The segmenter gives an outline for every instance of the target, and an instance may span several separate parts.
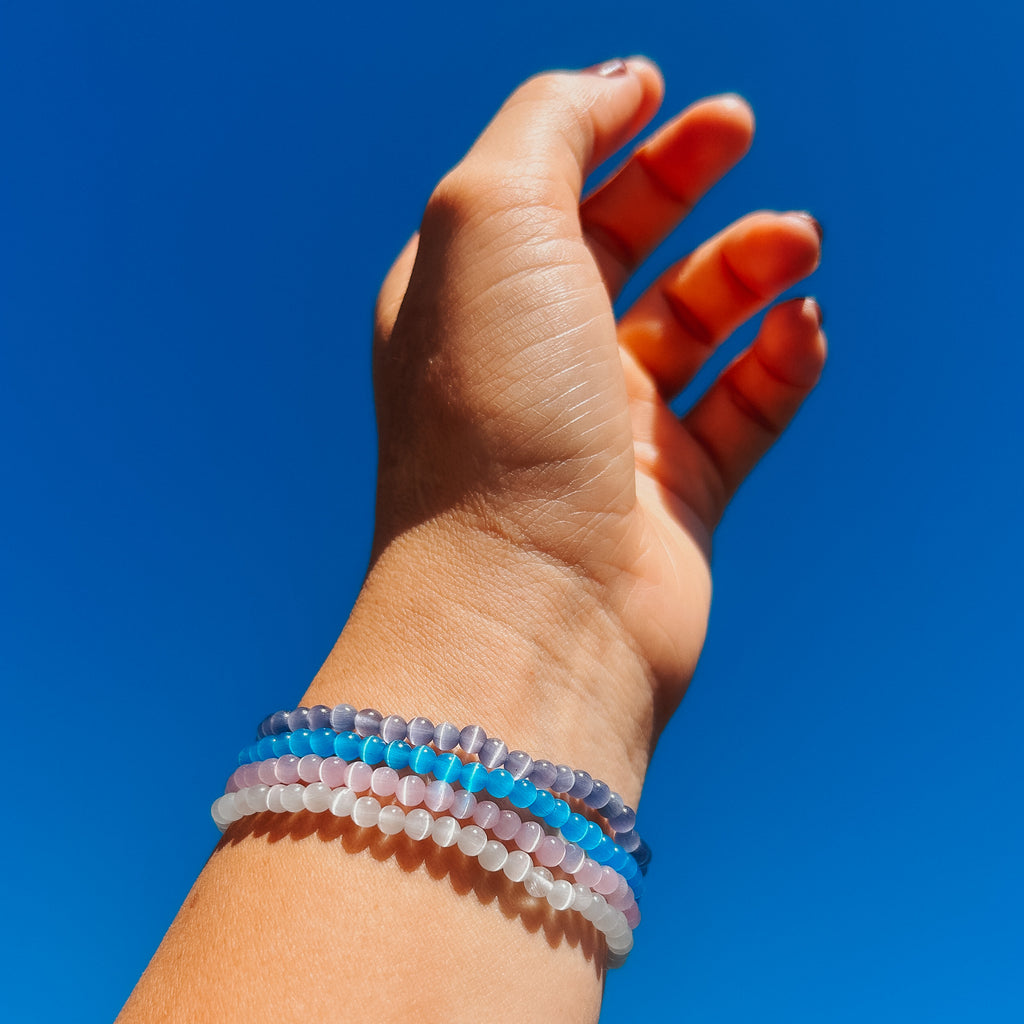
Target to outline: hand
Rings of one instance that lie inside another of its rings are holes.
[[[441,181],[428,204],[419,235],[411,240],[386,278],[376,310],[375,379],[381,435],[374,571],[403,586],[426,587],[445,610],[431,621],[443,634],[453,606],[484,614],[560,664],[571,647],[599,644],[602,654],[580,679],[578,659],[559,704],[568,723],[579,722],[583,701],[589,720],[619,727],[624,747],[641,745],[640,776],[656,735],[680,700],[703,645],[710,602],[710,536],[735,490],[788,422],[819,376],[826,349],[815,302],[795,299],[770,311],[757,338],[680,420],[668,405],[729,333],[818,266],[820,229],[807,213],[754,213],[736,222],[669,269],[616,324],[611,304],[624,283],[710,186],[745,154],[754,132],[751,111],[738,96],[705,99],[683,112],[632,154],[620,171],[581,204],[586,175],[641,130],[661,103],[662,82],[654,65],[637,58],[593,72],[541,75],[516,90],[462,162]]]

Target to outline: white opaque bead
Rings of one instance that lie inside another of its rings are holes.
[[[264,785],[258,785],[249,787],[239,793],[236,802],[244,793],[244,806],[246,813],[250,815],[258,813],[267,809],[266,795],[269,791],[269,787]]]
[[[304,787],[298,783],[294,783],[285,787],[281,795],[282,804],[287,812],[297,812],[303,810],[304,806],[303,799],[303,793]]]
[[[593,892],[587,887],[578,883],[573,885],[573,898],[572,909],[582,913],[589,907],[593,900],[594,896]]]
[[[553,886],[553,877],[550,871],[543,867],[534,867],[527,875],[524,881],[524,885],[529,895],[539,898],[545,898]]]
[[[593,923],[597,929],[607,934],[613,928],[616,917],[620,912],[611,907],[606,905],[602,912],[593,919]]]
[[[226,812],[233,802],[234,794],[227,794],[214,801],[211,810],[211,815],[218,828],[222,831],[231,823],[232,819]],[[232,799],[228,801],[229,796]]]
[[[286,788],[284,784],[278,783],[270,787],[268,795],[268,810],[275,813],[283,813],[285,809],[283,801],[283,795]]]
[[[607,945],[610,953],[620,956],[624,956],[632,949],[634,940],[632,930],[627,930],[626,934],[618,934],[606,937]]]
[[[508,859],[509,855],[508,851],[503,844],[495,840],[489,840],[479,854],[478,859],[480,864],[485,870],[492,871],[501,870]]]
[[[359,796],[354,791],[347,787],[341,787],[333,792],[330,807],[331,813],[339,817],[350,817]]]
[[[603,897],[598,894],[594,894],[591,904],[586,909],[582,911],[582,916],[592,922],[602,915],[607,907],[607,904]]]
[[[478,856],[488,842],[486,832],[478,826],[472,825],[463,826],[458,841],[458,846],[461,851],[468,856]]]
[[[546,895],[546,899],[553,909],[561,911],[569,908],[572,904],[574,895],[573,890],[573,884],[564,879],[561,879],[553,882],[551,888]]]
[[[405,812],[400,806],[390,805],[381,809],[377,825],[381,832],[387,835],[395,835],[403,831],[405,820]]]
[[[449,815],[436,819],[431,831],[431,837],[438,846],[444,848],[451,847],[457,843],[461,829],[459,823]]]
[[[373,797],[364,796],[359,798],[354,805],[352,813],[352,821],[360,827],[371,827],[377,824],[381,809],[380,803]]]
[[[430,834],[434,821],[433,817],[422,807],[407,811],[404,824],[404,830],[407,835],[414,840],[419,841],[426,839]]]
[[[533,862],[529,855],[520,850],[510,852],[502,870],[509,879],[514,882],[522,882],[533,868]]]
[[[304,807],[311,812],[319,813],[329,810],[332,798],[332,794],[329,788],[322,782],[317,782],[309,785],[305,788],[303,795]]]

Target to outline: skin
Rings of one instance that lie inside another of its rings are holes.
[[[636,804],[656,739],[682,698],[703,646],[711,598],[710,554],[713,531],[740,483],[779,436],[817,381],[826,355],[815,301],[792,299],[769,310],[756,337],[681,419],[667,405],[732,331],[817,267],[821,232],[807,213],[756,212],[737,221],[668,269],[617,323],[611,305],[624,283],[703,195],[749,149],[753,115],[738,96],[721,96],[694,103],[632,153],[617,174],[581,203],[586,174],[633,139],[660,105],[663,86],[655,66],[635,58],[622,66],[537,76],[516,90],[465,157],[436,187],[421,224],[384,281],[376,311],[374,372],[380,436],[376,529],[369,572],[349,622],[301,702],[354,705],[484,727],[513,746],[591,771]],[[399,1020],[417,1012],[433,1019],[597,1020],[603,979],[601,942],[578,915],[546,912],[500,875],[490,875],[455,851],[364,832],[332,816],[267,815],[232,825],[205,868],[120,1017],[120,1021]]]

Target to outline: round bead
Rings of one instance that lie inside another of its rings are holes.
[[[494,737],[490,737],[484,741],[479,751],[479,760],[487,769],[494,769],[501,766],[508,754],[508,749],[504,742]]]
[[[427,744],[432,742],[434,737],[434,725],[430,720],[422,716],[417,716],[408,723],[407,734],[408,740],[412,746]]]
[[[632,854],[638,849],[641,841],[639,834],[634,830],[616,833],[616,842],[628,853]]]
[[[623,799],[617,792],[611,792],[602,812],[605,818],[609,819],[618,815],[624,810],[625,806]]]
[[[356,710],[351,704],[339,704],[332,709],[330,715],[330,727],[337,732],[347,732],[353,730],[355,720]]]
[[[414,807],[424,802],[426,787],[424,780],[417,775],[409,775],[400,779],[396,787],[395,794],[399,802],[407,807]]]
[[[387,744],[378,736],[372,735],[364,738],[362,741],[360,753],[360,759],[366,763],[372,765],[376,765],[383,762]]]
[[[599,810],[603,808],[611,797],[611,790],[607,783],[600,780],[594,780],[590,793],[584,799],[587,806],[595,810]]]
[[[299,760],[298,767],[299,780],[309,783],[320,781],[320,766],[323,759],[319,756],[315,754],[309,754],[304,756]]]
[[[361,827],[371,827],[376,825],[381,811],[381,805],[374,797],[364,796],[356,800],[351,816],[354,823]]]
[[[617,815],[608,817],[609,824],[616,833],[629,831],[634,828],[636,821],[636,812],[631,808],[625,807],[621,813]]]
[[[354,730],[362,737],[375,736],[379,734],[380,725],[383,719],[383,715],[375,709],[367,708],[357,712],[354,721]]]
[[[510,853],[502,843],[495,840],[488,840],[478,855],[480,865],[487,871],[496,871],[501,870],[508,859]]]
[[[574,770],[567,765],[561,764],[556,766],[556,777],[554,782],[550,788],[556,792],[567,793],[576,782]]]
[[[258,781],[269,786],[276,784],[279,780],[277,779],[276,772],[277,759],[276,758],[261,762],[260,761],[257,773]]]
[[[473,813],[473,822],[486,830],[492,829],[500,816],[500,811],[497,805],[490,801],[486,800],[479,800]]]
[[[551,868],[559,866],[564,859],[566,846],[565,842],[554,836],[544,836],[540,841],[535,852],[535,859],[540,865]]]
[[[601,839],[605,835],[601,828],[594,822],[588,822],[585,833],[582,838],[576,840],[583,849],[589,852],[595,849]]]
[[[288,730],[293,732],[309,728],[309,709],[301,706],[287,713],[287,718]]]
[[[554,764],[547,760],[541,759],[533,761],[529,777],[532,782],[540,789],[551,789],[555,781],[557,773]]]
[[[546,899],[553,909],[560,911],[568,909],[571,905],[573,901],[573,884],[566,880],[562,879],[554,881],[551,888],[546,895]]]
[[[555,797],[553,808],[546,817],[547,823],[554,828],[562,828],[570,817],[572,813],[568,803]]]
[[[487,738],[485,731],[478,725],[470,725],[461,730],[460,735],[459,744],[467,754],[477,754],[480,750]]]
[[[547,790],[538,789],[533,803],[531,808],[532,814],[547,821],[548,815],[555,809],[555,797]]]
[[[430,835],[434,820],[428,812],[421,808],[416,808],[405,813],[404,832],[411,838],[417,841],[421,841]]]
[[[344,787],[337,790],[333,793],[330,809],[331,813],[338,817],[350,817],[358,797],[357,793],[349,787]]]
[[[592,901],[581,914],[588,920],[593,922],[604,913],[607,908],[607,904],[603,897],[598,894],[594,894]]]
[[[331,788],[338,788],[346,784],[348,769],[348,763],[335,755],[322,760],[319,768],[321,781]]]
[[[564,838],[569,842],[579,843],[586,833],[589,824],[588,820],[578,813],[572,813],[567,820],[561,827],[561,831]]]
[[[386,743],[399,742],[405,739],[407,734],[407,724],[405,719],[398,715],[392,714],[383,719],[380,724],[379,730],[379,734]]]
[[[537,898],[545,898],[553,887],[553,877],[547,869],[542,867],[534,867],[527,875],[524,881],[524,886],[529,894]]]
[[[544,833],[540,825],[534,821],[527,821],[522,823],[514,838],[516,845],[525,852],[530,853],[536,850]]]
[[[528,808],[532,806],[537,794],[537,790],[533,783],[526,779],[521,779],[515,783],[512,791],[509,795],[509,799],[513,806],[520,808]]]
[[[438,750],[445,751],[451,751],[459,744],[460,732],[456,726],[449,722],[442,722],[435,727],[433,741]]]
[[[634,859],[631,855],[627,855],[626,862],[622,867],[618,869],[623,876],[632,884],[633,880],[639,875],[639,867]]]
[[[530,774],[533,765],[533,761],[529,754],[520,750],[513,750],[506,756],[503,767],[518,781],[527,778]]]
[[[276,777],[279,782],[286,785],[299,782],[299,775],[298,766],[300,760],[296,755],[288,754],[278,758],[275,770]]]
[[[602,834],[599,840],[590,852],[591,857],[598,863],[604,865],[608,864],[614,852],[617,848],[609,836]]]
[[[288,712],[283,710],[276,712],[270,716],[270,723],[269,734],[280,734],[289,731],[287,722],[288,720]]]
[[[346,782],[347,786],[357,793],[364,793],[370,789],[374,769],[363,761],[357,761],[350,764]]]
[[[449,816],[445,816],[435,820],[431,830],[431,838],[439,847],[447,848],[456,844],[462,828],[455,819]]]
[[[361,739],[354,731],[340,732],[335,738],[334,743],[334,754],[348,761],[352,761],[359,758],[361,751]]]
[[[426,785],[423,801],[427,808],[436,812],[447,811],[452,805],[455,793],[453,787],[448,783],[438,780],[434,780]]]
[[[335,733],[328,728],[322,728],[311,732],[310,737],[310,744],[312,751],[322,757],[332,756],[334,753],[334,747]]]
[[[463,766],[460,776],[460,782],[463,789],[473,793],[479,792],[485,788],[489,773],[485,767],[478,762],[472,762]]]
[[[486,832],[477,825],[471,824],[462,827],[458,842],[459,849],[468,856],[478,856],[488,841]]]
[[[304,787],[297,783],[286,786],[281,795],[281,801],[286,811],[294,813],[300,811],[304,808],[303,797],[303,793]]]
[[[611,858],[607,861],[608,865],[621,874],[626,862],[631,859],[627,853],[622,849],[621,845],[615,843]]]
[[[314,731],[325,728],[331,728],[330,715],[331,717],[331,708],[321,704],[313,706],[309,709],[308,718],[309,728]]]
[[[593,887],[595,891],[605,896],[608,896],[615,892],[620,876],[606,866],[601,868],[600,876],[594,884]]]
[[[510,794],[515,784],[515,780],[509,771],[502,769],[496,769],[489,772],[485,789],[490,795],[498,799],[506,797]]]
[[[315,813],[322,813],[329,809],[332,798],[331,789],[321,782],[315,782],[305,787],[303,794],[303,804],[306,809]]]
[[[627,882],[621,875],[616,874],[616,885],[611,894],[607,894],[609,905],[621,910],[625,910],[635,904],[635,900]]]
[[[370,787],[372,792],[379,796],[389,796],[394,795],[399,779],[398,773],[390,767],[383,766],[375,769],[372,774]]]
[[[283,796],[286,786],[280,783],[270,786],[268,797],[268,810],[277,813],[283,813],[285,809],[283,801]]]
[[[454,783],[459,780],[463,766],[459,758],[453,753],[444,753],[438,756],[434,766],[433,773],[436,779],[450,783]]]
[[[631,929],[635,928],[639,925],[640,919],[640,911],[638,906],[634,903],[630,908],[624,911],[624,913],[627,923]]]
[[[386,835],[395,835],[403,831],[405,822],[405,811],[397,805],[389,805],[381,808],[377,824],[380,831]]]
[[[428,746],[418,745],[411,750],[409,761],[409,766],[411,770],[419,774],[427,774],[431,773],[436,762],[437,756],[436,752]]]
[[[465,790],[459,790],[454,793],[451,808],[451,815],[457,819],[463,820],[472,816],[477,804],[477,800],[474,794]]]
[[[510,810],[505,809],[500,811],[499,816],[493,827],[494,834],[498,839],[505,840],[511,840],[515,837],[522,825],[522,821],[518,814]]]
[[[589,773],[577,769],[574,773],[575,780],[573,785],[569,791],[569,795],[577,799],[584,799],[589,795],[593,788],[593,780]]]
[[[521,882],[533,868],[533,862],[528,854],[520,850],[510,851],[502,869],[505,875],[513,882]]]
[[[576,881],[591,888],[593,888],[601,876],[601,866],[589,858],[586,858],[581,866],[575,873]]]
[[[312,752],[312,748],[310,744],[310,739],[311,733],[307,728],[301,730],[293,731],[288,734],[288,743],[290,752],[299,757],[301,757]]]
[[[411,753],[411,747],[403,741],[390,741],[386,747],[384,760],[386,765],[397,770],[407,767]]]
[[[570,874],[575,874],[583,864],[586,858],[585,852],[575,843],[567,843],[565,846],[565,851],[563,859],[561,863],[562,870]]]
[[[284,733],[268,737],[270,751],[272,756],[279,757],[291,753],[290,740],[290,733]],[[257,748],[259,752],[259,744]]]
[[[609,953],[617,957],[625,957],[632,949],[634,942],[632,931],[627,931],[626,933],[612,937],[608,937],[607,942]]]
[[[249,814],[256,814],[268,810],[267,797],[270,788],[265,785],[257,785],[247,789],[245,798],[246,808]]]
[[[593,900],[594,894],[590,888],[579,883],[573,884],[573,898],[572,909],[581,913],[587,909]]]

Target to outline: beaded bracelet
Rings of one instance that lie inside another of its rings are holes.
[[[524,851],[508,851],[500,841],[488,840],[485,830],[476,825],[462,826],[451,816],[436,818],[421,807],[407,812],[397,805],[382,806],[374,797],[360,796],[347,786],[332,790],[321,783],[303,787],[297,784],[268,786],[261,784],[218,797],[210,811],[221,832],[231,823],[247,815],[270,811],[285,813],[307,810],[317,813],[329,812],[339,817],[351,817],[355,825],[364,828],[376,827],[386,835],[405,834],[418,842],[430,837],[441,848],[456,846],[468,856],[476,857],[484,869],[493,872],[502,870],[511,881],[521,882],[532,897],[544,898],[555,911],[576,910],[604,934],[610,955],[609,967],[620,966],[633,945],[633,934],[625,913],[611,906],[602,895],[579,883],[573,884],[563,879],[555,880],[548,868],[535,866]]]
[[[393,797],[406,808],[423,804],[433,812],[449,811],[458,820],[471,818],[476,825],[494,833],[497,839],[514,842],[519,849],[534,856],[539,865],[549,868],[558,867],[581,883],[608,897],[609,904],[626,911],[635,906],[640,893],[634,892],[630,879],[609,865],[596,862],[579,846],[559,836],[547,835],[536,821],[524,821],[512,810],[503,810],[489,800],[479,800],[466,790],[456,791],[447,783],[439,780],[427,784],[417,774],[400,777],[394,769],[387,767],[372,768],[363,762],[346,763],[340,758],[321,759],[316,755],[276,759],[241,766],[232,774],[225,789],[225,795],[258,786],[297,785],[301,783],[327,791],[344,786],[361,795],[369,791],[377,796]]]
[[[263,720],[257,730],[258,738],[306,729],[313,731],[327,727],[339,733],[354,731],[361,737],[379,736],[386,742],[409,739],[414,746],[432,744],[440,751],[447,752],[460,745],[466,754],[475,754],[487,769],[504,768],[516,781],[528,778],[539,788],[567,794],[584,802],[588,808],[601,813],[617,836],[633,831],[637,814],[603,781],[593,779],[589,773],[542,759],[535,759],[522,750],[510,751],[502,740],[487,735],[482,727],[473,724],[460,729],[449,721],[436,725],[420,715],[408,721],[396,714],[385,716],[375,709],[369,708],[359,711],[350,704],[340,704],[332,708],[322,705],[275,712]]]
[[[382,762],[396,771],[407,767],[417,774],[433,774],[436,780],[459,784],[470,793],[485,790],[495,798],[508,798],[515,807],[530,810],[551,827],[559,829],[567,840],[576,842],[600,864],[609,864],[632,880],[637,870],[644,874],[649,858],[644,859],[642,848],[630,854],[602,831],[599,825],[572,811],[567,803],[538,788],[529,779],[513,780],[510,773],[501,768],[488,771],[479,761],[465,763],[453,752],[438,754],[424,744],[411,749],[404,741],[385,742],[380,736],[360,737],[354,732],[341,733],[326,728],[313,731],[307,729],[267,736],[243,749],[238,756],[239,766],[290,754],[298,759],[311,755],[376,765]]]

